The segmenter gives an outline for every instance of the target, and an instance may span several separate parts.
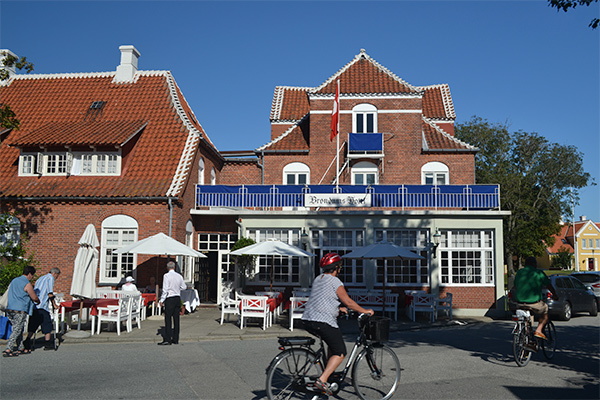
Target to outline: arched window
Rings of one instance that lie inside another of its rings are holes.
[[[422,184],[427,185],[445,185],[449,184],[449,171],[448,166],[440,162],[428,162],[422,166],[421,170],[422,176]]]
[[[211,171],[211,185],[216,185],[216,172],[214,168],[212,168]]]
[[[204,177],[205,168],[204,159],[201,157],[199,161],[198,170],[198,184],[203,185],[204,185],[205,180]]]
[[[353,133],[373,133],[378,132],[377,123],[377,108],[373,105],[364,103],[355,106],[352,111],[353,115]]]
[[[310,168],[306,164],[298,162],[294,162],[286,165],[283,169],[283,184],[288,185],[299,185],[310,184]]]
[[[137,255],[128,253],[124,254],[118,254],[114,253],[115,250],[135,242],[138,238],[138,223],[134,218],[124,215],[114,215],[105,219],[102,223],[101,254],[100,264],[100,275],[99,279],[100,283],[106,283],[115,284],[119,283],[121,279],[128,275],[132,275],[137,265]]]
[[[352,185],[367,185],[378,184],[378,179],[379,171],[377,165],[373,163],[364,161],[353,165],[351,169],[352,179]]]

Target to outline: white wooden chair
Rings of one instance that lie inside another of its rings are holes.
[[[290,331],[294,331],[293,330],[294,319],[301,319],[306,306],[306,304],[309,298],[307,297],[291,297],[290,300],[289,317],[290,327]]]
[[[412,303],[410,305],[410,316],[412,321],[416,321],[416,313],[418,312],[431,313],[431,322],[435,322],[436,307],[434,295],[428,294],[416,294],[413,299]]]
[[[445,298],[440,298],[436,299],[436,318],[437,316],[437,312],[441,311],[445,311],[450,320],[452,320],[452,293],[447,293]]]
[[[141,320],[143,304],[143,300],[140,292],[131,296],[131,303],[129,315],[127,322],[128,326],[128,332],[132,332],[132,326],[134,318],[137,324],[138,329],[141,329]]]
[[[263,331],[271,325],[271,314],[268,302],[267,303],[268,297],[264,296],[241,296],[240,321],[240,329],[244,329],[245,321],[249,318],[259,318],[263,320]]]
[[[129,325],[127,322],[129,318],[129,314],[131,309],[131,301],[132,297],[120,297],[118,306],[98,307],[98,329],[97,331],[99,335],[101,332],[101,326],[102,322],[115,322],[117,327],[117,334],[120,335],[121,331],[121,322],[125,322],[127,331],[129,332]]]
[[[227,321],[229,321],[229,314],[237,315],[239,323],[240,309],[240,305],[241,301],[232,299],[230,292],[226,292],[222,294],[221,309],[221,319],[220,324],[222,325],[226,314],[227,316]]]

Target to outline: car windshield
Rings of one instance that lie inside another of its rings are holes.
[[[582,282],[587,283],[593,283],[600,280],[600,275],[592,274],[574,274],[573,276]]]

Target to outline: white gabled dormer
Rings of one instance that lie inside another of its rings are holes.
[[[138,60],[141,54],[133,45],[125,45],[118,47],[121,52],[121,63],[117,66],[116,73],[115,77],[113,82],[118,83],[124,83],[133,82],[136,73],[138,69]]]

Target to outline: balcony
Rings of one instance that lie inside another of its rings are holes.
[[[266,210],[307,207],[348,208],[395,210],[436,210],[440,209],[455,210],[500,210],[500,185],[375,185],[371,186],[353,185],[264,185],[240,185],[236,186],[218,185],[196,185],[196,208],[204,208],[217,207]]]

